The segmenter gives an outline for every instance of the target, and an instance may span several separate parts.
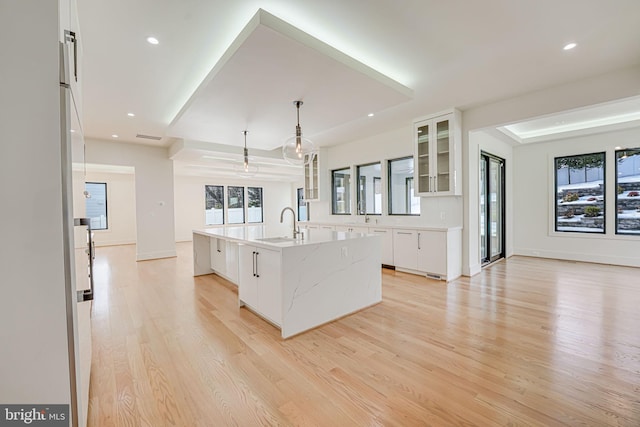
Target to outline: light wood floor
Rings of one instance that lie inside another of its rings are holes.
[[[135,263],[134,246],[97,248],[96,291],[93,312],[93,358],[90,398],[89,426],[257,426],[270,425],[365,426],[534,425],[640,426],[640,269],[515,257],[491,266],[477,276],[446,283],[384,269],[382,304],[283,342],[278,330],[237,305],[237,288],[214,275],[192,278],[191,243],[180,243],[177,258]]]

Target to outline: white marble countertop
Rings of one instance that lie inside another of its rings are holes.
[[[244,243],[275,249],[316,244],[344,240],[365,238],[371,235],[368,234],[355,232],[351,233],[347,232],[326,230],[302,230],[305,238],[292,239],[292,230],[288,234],[282,233],[282,229],[271,229],[263,225],[257,225],[253,226],[243,226],[217,227],[202,229],[194,229],[193,233],[199,234],[204,236],[217,237],[232,241]]]

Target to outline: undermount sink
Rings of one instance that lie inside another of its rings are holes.
[[[298,239],[296,239],[289,237],[272,237],[268,238],[263,238],[257,239],[255,240],[271,243],[281,243],[294,241]]]

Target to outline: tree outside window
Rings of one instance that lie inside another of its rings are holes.
[[[205,185],[205,225],[220,225],[224,224],[224,186],[209,185]]]
[[[260,187],[247,187],[247,195],[248,199],[247,208],[247,213],[248,223],[263,223],[263,189]]]

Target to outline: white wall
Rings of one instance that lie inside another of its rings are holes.
[[[0,197],[2,201],[0,212],[0,273],[0,401],[4,404],[71,403],[65,283],[61,149],[61,128],[58,54],[58,2],[44,2],[37,0],[2,2],[0,19],[0,53],[3,83],[0,99],[0,128],[2,132],[2,155],[0,159]]]
[[[593,78],[572,82],[566,85],[549,88],[501,101],[476,107],[463,111],[462,119],[463,133],[463,196],[464,206],[463,229],[463,257],[462,262],[464,275],[474,275],[480,271],[479,234],[479,227],[477,220],[479,214],[478,185],[478,166],[479,146],[471,141],[469,136],[471,131],[493,127],[591,105],[638,95],[640,86],[640,65]],[[520,174],[520,165],[516,160],[514,165],[515,175]]]
[[[280,224],[280,213],[285,206],[289,206],[296,210],[296,200],[291,191],[292,185],[288,182],[277,182],[263,181],[241,178],[234,180],[218,178],[183,176],[176,175],[174,179],[175,199],[175,241],[192,241],[192,230],[206,228],[205,221],[205,185],[241,186],[245,187],[252,186],[263,188],[263,205],[264,225],[273,231],[274,235],[290,233],[292,226],[290,214],[285,214],[284,224]],[[225,187],[225,210],[227,207],[227,193]],[[226,212],[224,218],[228,218]]]
[[[86,139],[86,159],[88,163],[125,166],[131,166],[135,168],[136,219],[136,244],[137,260],[143,260],[176,256],[175,243],[174,197],[173,178],[173,161],[168,158],[167,149],[161,148],[92,139]]]
[[[514,160],[517,165],[517,173],[514,178],[514,215],[516,219],[514,226],[514,253],[519,254],[580,261],[592,261],[611,264],[640,266],[640,238],[636,236],[623,236],[615,235],[615,146],[640,147],[640,128],[631,129],[543,143],[523,145],[514,149]],[[554,231],[554,176],[553,159],[560,156],[591,153],[598,151],[606,151],[606,235],[578,233],[558,233]]]
[[[351,209],[352,215],[331,215],[331,170],[398,158],[413,155],[413,124],[409,121],[405,127],[368,138],[327,148],[326,158],[321,160],[322,164],[320,172],[322,176],[320,182],[324,199],[318,202],[310,202],[311,221],[345,223],[349,222],[364,223],[364,215],[356,215],[357,194],[356,189],[356,169],[352,168]],[[382,178],[383,196],[382,200],[383,214],[379,216],[370,216],[373,224],[377,220],[379,224],[390,225],[423,226],[452,227],[462,225],[462,197],[421,197],[421,216],[388,216],[387,183],[387,164],[383,161],[382,168]],[[299,186],[304,185],[300,181]]]
[[[86,182],[102,182],[107,184],[107,206],[108,230],[95,230],[93,234],[96,246],[103,246],[129,244],[136,244],[136,207],[135,184],[135,177],[133,173],[116,173],[94,172],[89,171],[86,175]]]

